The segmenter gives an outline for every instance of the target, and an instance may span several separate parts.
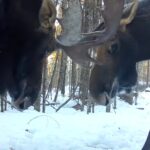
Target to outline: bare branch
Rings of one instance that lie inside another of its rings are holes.
[[[56,109],[56,113],[57,112],[65,105],[71,100],[75,93],[78,86],[79,85],[77,85],[74,90],[72,94],[71,95],[68,100],[67,100],[61,105]]]

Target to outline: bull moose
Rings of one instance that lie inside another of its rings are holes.
[[[103,99],[99,97],[99,96],[105,92],[108,92],[109,95],[113,97],[114,95],[115,94],[110,95],[114,81],[117,78],[118,83],[120,88],[124,88],[126,89],[130,88],[136,84],[137,80],[137,78],[136,63],[141,61],[144,60],[150,59],[150,41],[149,43],[150,35],[150,0],[143,0],[138,2],[137,6],[138,6],[135,10],[134,17],[129,17],[129,20],[125,21],[124,20],[120,21],[120,24],[114,37],[113,38],[106,41],[97,48],[97,59],[101,61],[103,65],[101,66],[95,64],[91,72],[89,90],[90,88],[90,93],[92,97],[92,103],[98,102],[99,103],[107,105],[106,104],[108,103],[106,97],[104,102]],[[142,149],[143,150],[148,150],[150,147],[150,133],[149,133],[146,141]],[[104,23],[101,23],[96,30],[100,28],[103,29]],[[127,10],[122,16],[126,16],[129,12]]]
[[[136,63],[140,61],[145,60],[150,58],[150,50],[149,52],[150,45],[149,41],[150,35],[150,31],[149,27],[150,23],[150,17],[149,13],[150,9],[149,10],[150,1],[148,0],[144,0],[138,2],[135,15],[134,17],[129,17],[130,19],[126,21],[125,22],[123,18],[120,22],[120,24],[117,31],[115,35],[112,39],[110,39],[97,49],[97,59],[101,61],[103,65],[104,66],[99,66],[95,64],[93,69],[91,72],[90,83],[89,87],[91,96],[96,100],[93,101],[99,101],[99,103],[102,103],[107,104],[107,101],[103,102],[103,98],[102,100],[98,98],[100,94],[106,92],[110,93],[114,79],[118,78],[117,79],[119,83],[119,87],[122,88],[130,88],[136,84],[137,80],[137,78]],[[133,10],[128,10],[123,13],[122,17],[126,16]],[[105,23],[101,23],[98,28],[102,29],[104,25],[103,24]]]
[[[97,62],[86,54],[88,53],[82,49],[87,49],[93,46],[93,44],[98,45],[103,42],[109,39],[116,32],[123,10],[124,0],[113,0],[111,1],[107,0],[103,3],[106,7],[104,11],[104,18],[108,26],[105,31],[102,31],[94,33],[89,33],[81,38],[80,35],[80,40],[70,44],[63,44],[62,39],[56,39],[54,35],[55,33],[54,27],[54,23],[56,19],[56,10],[54,5],[51,0],[32,0],[29,2],[26,0],[0,0],[0,61],[0,94],[3,95],[7,90],[13,99],[13,104],[16,108],[20,109],[24,109],[33,104],[37,97],[40,89],[42,74],[43,62],[45,59],[45,55],[48,51],[50,53],[56,49],[61,49],[65,51],[68,55],[78,63],[82,64],[86,61],[91,61],[96,63]],[[112,18],[114,18],[113,23],[109,19],[109,12],[111,12]],[[30,102],[30,104],[25,107],[25,102]],[[77,4],[78,0],[74,2]],[[75,16],[78,13],[74,13]],[[112,32],[110,32],[112,28]]]

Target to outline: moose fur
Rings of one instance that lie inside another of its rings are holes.
[[[89,87],[90,95],[95,99],[96,103],[103,105],[109,104],[108,103],[108,101],[106,101],[105,94],[106,91],[109,95],[111,92],[111,95],[109,96],[114,97],[115,95],[115,91],[118,89],[114,89],[112,92],[112,87],[114,80],[116,76],[118,66],[116,64],[118,63],[117,56],[116,58],[114,54],[111,54],[105,50],[108,46],[109,45],[104,45],[99,48],[97,48],[97,59],[98,61],[100,57],[101,58],[100,61],[105,65],[94,65],[93,70],[92,68],[90,76]],[[115,53],[114,51],[113,53]],[[117,88],[117,85],[116,86]]]
[[[50,33],[48,34],[41,29],[40,28],[39,14],[42,4],[42,0],[32,0],[29,2],[25,0],[0,0],[0,20],[1,24],[0,25],[0,71],[1,69],[0,78],[0,95],[7,91],[9,92],[14,101],[19,100],[19,98],[23,99],[27,98],[30,102],[30,106],[34,103],[37,98],[40,88],[41,84],[42,72],[43,61],[45,56],[46,50],[51,52],[54,48],[54,42],[52,42],[54,38],[53,33],[53,29],[51,28],[49,29]],[[23,102],[17,107],[24,109]],[[51,45],[48,49],[48,41],[51,41]]]
[[[95,100],[99,102],[98,96],[105,91],[109,93],[110,90],[112,86],[113,81],[116,77],[118,80],[120,89],[121,88],[129,88],[135,85],[137,81],[137,78],[136,63],[140,61],[149,59],[150,57],[150,27],[149,29],[150,23],[150,1],[148,0],[144,0],[139,2],[139,6],[137,10],[137,12],[132,22],[127,25],[123,31],[121,26],[118,30],[118,31],[111,41],[104,43],[105,48],[99,48],[99,50],[97,50],[97,59],[101,61],[105,67],[101,66],[95,65],[92,71],[91,70],[90,85],[90,93]],[[102,24],[96,29],[102,28]],[[107,85],[109,85],[109,91],[108,88],[106,90]],[[101,55],[102,53],[106,55]],[[105,62],[102,60],[106,60]]]
[[[125,31],[119,30],[116,36],[118,45],[118,53],[116,53],[116,58],[117,56],[119,60],[118,65],[118,70],[117,74],[120,86],[122,87],[126,87],[130,86],[135,85],[135,84],[137,80],[136,63],[140,61],[149,59],[150,57],[150,41],[149,43],[150,35],[150,27],[149,29],[150,21],[150,14],[149,16],[150,10],[150,1],[148,0],[144,0],[139,2],[139,7],[138,7],[136,15],[131,23],[126,26],[126,30]],[[113,46],[112,44],[111,48]]]

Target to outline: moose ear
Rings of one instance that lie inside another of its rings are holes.
[[[135,16],[139,5],[139,1],[137,0],[132,0],[133,2],[128,4],[127,3],[123,12],[122,18],[120,22],[120,30],[125,31],[126,30],[126,26],[131,23]]]

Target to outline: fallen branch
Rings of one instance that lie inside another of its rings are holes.
[[[61,103],[55,102],[50,102],[46,100],[47,104],[45,104],[45,106],[50,106],[55,110],[57,109],[53,106],[58,105]],[[41,104],[39,105],[43,105],[44,104]]]
[[[78,86],[78,84],[74,89],[73,93],[71,95],[68,100],[65,101],[67,102],[65,102],[56,109],[56,113],[57,112],[65,105],[72,99],[75,93]]]
[[[45,106],[49,106],[58,105],[61,103],[55,102],[50,102],[46,100],[46,102]],[[39,105],[44,105],[42,104],[41,104]]]

